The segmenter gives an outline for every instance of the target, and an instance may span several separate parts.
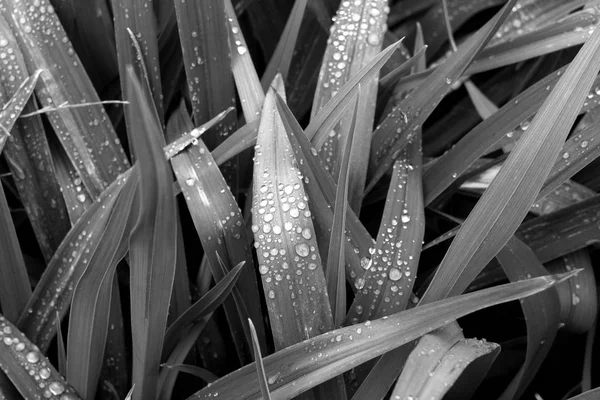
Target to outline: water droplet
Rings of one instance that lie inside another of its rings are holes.
[[[238,46],[237,49],[238,54],[240,55],[244,55],[247,51],[246,47],[242,46]]]
[[[273,290],[269,290],[268,292],[268,296],[270,299],[274,299],[275,298],[275,294]]]
[[[38,362],[39,360],[39,354],[36,352],[33,351],[26,354],[26,359],[28,362],[33,364]]]
[[[448,77],[445,78],[445,83],[449,85],[452,83],[452,79]]]
[[[78,194],[76,197],[78,201],[82,203],[86,201],[86,197],[85,194]]]
[[[298,255],[302,257],[304,257],[308,256],[309,252],[309,248],[307,244],[305,243],[300,243],[295,246],[295,250]]]
[[[370,33],[367,38],[367,41],[370,45],[375,46],[379,45],[380,41],[379,35],[375,33]]]
[[[396,268],[391,268],[388,275],[391,280],[393,281],[397,281],[402,278],[402,274],[400,270]]]
[[[259,268],[259,272],[264,275],[264,274],[268,273],[269,269],[269,267],[265,265],[260,265]]]
[[[317,268],[317,264],[315,263],[309,263],[308,265],[308,269],[311,270],[315,270]]]
[[[195,182],[195,179],[193,178],[190,178],[186,179],[186,185],[189,186],[194,186]]]
[[[582,148],[586,148],[588,145],[589,144],[588,141],[582,141],[581,146]]]
[[[403,215],[402,214],[401,219],[403,223],[407,223],[410,222],[411,217],[407,215]]]
[[[570,156],[568,152],[565,152],[562,156],[563,159],[568,159]]]
[[[65,388],[63,384],[59,382],[52,382],[48,387],[48,388],[52,394],[57,395],[58,395],[62,394],[65,390]]]
[[[46,368],[42,368],[41,370],[40,368],[39,374],[42,379],[47,379],[51,376],[51,372],[50,369]]]

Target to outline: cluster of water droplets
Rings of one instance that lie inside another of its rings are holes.
[[[411,296],[415,273],[418,262],[418,253],[410,251],[423,240],[415,237],[416,230],[409,228],[411,224],[422,223],[413,219],[408,210],[406,201],[408,175],[412,170],[406,160],[395,162],[391,189],[392,193],[388,195],[388,204],[386,204],[386,211],[392,207],[400,212],[390,219],[383,221],[379,231],[376,247],[371,249],[372,259],[366,259],[361,263],[366,270],[365,275],[356,286],[358,290],[354,309],[350,311],[349,317],[354,324],[365,319],[400,311],[405,308]],[[365,310],[366,305],[369,309]]]
[[[331,99],[356,71],[369,62],[371,57],[378,53],[381,48],[384,34],[387,29],[386,21],[389,8],[386,1],[378,0],[343,0],[333,20],[333,24],[330,29],[330,34],[324,62],[320,70],[319,81],[315,95],[315,103],[313,111],[313,116]],[[329,132],[329,136],[320,150],[326,169],[331,172],[337,159],[340,126],[338,125]]]
[[[307,198],[302,181],[303,177],[297,167],[294,156],[280,120],[276,122],[281,129],[263,130],[263,120],[255,148],[254,186],[251,229],[254,235],[259,267],[273,331],[281,333],[274,337],[287,337],[282,343],[276,343],[276,348],[281,348],[326,331],[332,327],[332,321],[326,289],[326,284],[316,240]]]
[[[80,399],[75,392],[60,376],[36,346],[30,343],[22,333],[18,331],[15,327],[2,316],[0,316],[0,345],[5,347],[5,352],[15,359],[21,367],[29,376],[32,382],[29,386],[34,385],[39,388],[39,395],[35,397],[41,399],[72,400]]]

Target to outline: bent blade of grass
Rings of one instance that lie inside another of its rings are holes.
[[[119,71],[120,82],[123,93],[123,98],[132,98],[127,92],[127,66],[133,66],[137,76],[147,76],[149,85],[149,98],[153,99],[155,107],[161,122],[164,118],[158,44],[157,39],[158,35],[156,21],[151,4],[148,0],[113,0],[111,3],[112,7]],[[132,48],[131,33],[139,45],[139,53]],[[128,129],[135,129],[132,125],[133,121],[129,121],[126,112],[125,117]]]
[[[501,399],[519,398],[523,391],[529,384],[548,353],[556,336],[560,321],[560,305],[556,290],[554,288],[524,299],[521,303],[527,326],[527,348],[524,363],[502,394]],[[498,254],[497,259],[509,279],[513,282],[533,276],[543,276],[548,272],[539,261],[529,247],[513,236]]]
[[[262,396],[263,400],[272,400],[269,392],[269,384],[267,380],[262,359],[262,356],[260,351],[260,347],[254,326],[251,320],[249,318],[248,322],[252,338],[255,361],[256,368],[261,391]]]
[[[328,379],[371,359],[414,340],[463,316],[490,306],[526,297],[540,292],[574,275],[570,273],[536,278],[499,286],[427,304],[373,321],[368,321],[362,324],[331,331],[287,348],[267,357],[263,360],[270,383],[272,399],[290,398]],[[216,395],[243,400],[261,398],[254,366],[248,365],[222,378],[193,395],[189,399],[211,399]],[[321,352],[321,363],[315,363],[314,359]]]
[[[343,150],[342,160],[336,193],[333,223],[331,229],[331,237],[328,248],[327,264],[326,271],[327,290],[331,305],[331,309],[333,314],[334,326],[338,327],[342,325],[346,315],[346,291],[345,268],[345,260],[344,256],[346,236],[345,232],[346,218],[348,204],[349,166],[354,135],[356,134],[356,121],[359,103],[357,99],[352,117],[353,118],[348,135],[345,139]]]
[[[333,319],[327,292],[327,287],[310,212],[301,176],[276,105],[275,89],[271,88],[267,95],[263,109],[255,151],[252,210],[252,229],[256,243],[258,261],[275,347],[279,350],[317,335],[333,328]],[[317,389],[314,394],[316,398],[325,398],[327,393],[336,398],[346,398],[341,377]],[[275,84],[282,90],[282,81],[276,79]]]
[[[516,1],[510,0],[498,13],[471,37],[464,44],[458,51],[454,53],[440,66],[404,100],[399,103],[385,118],[373,133],[368,178],[367,192],[371,190],[376,182],[392,167],[394,161],[409,141],[413,138],[417,131],[443,98],[452,88],[452,83],[456,82],[476,55],[486,44],[500,25],[504,21]]]
[[[320,230],[327,239],[319,243],[328,243],[331,236],[331,228],[333,220],[333,215],[331,208],[335,202],[336,184],[326,170],[316,150],[311,145],[302,129],[283,99],[277,94],[277,106],[294,153],[305,181],[305,187],[315,216],[316,229],[318,235]],[[355,290],[359,286],[364,273],[363,265],[368,265],[368,261],[371,255],[368,250],[374,245],[373,239],[352,210],[348,208],[346,216],[347,229],[346,234],[348,239],[345,244],[346,274]],[[327,257],[327,252],[320,248],[322,258]]]
[[[33,71],[39,69],[43,70],[36,91],[42,106],[52,110],[47,115],[58,137],[91,196],[95,198],[120,174],[129,166],[127,159],[103,106],[69,41],[52,6],[48,0],[38,2],[0,2],[0,13],[6,20],[15,34],[28,70]],[[65,104],[71,105],[88,104],[84,107],[58,107]]]
[[[308,0],[296,0],[288,18],[287,22],[276,47],[262,76],[261,83],[263,90],[267,91],[270,84],[277,73],[281,73],[283,79],[286,80],[289,70],[296,43],[306,8]]]
[[[132,380],[138,388],[133,394],[133,399],[147,399],[155,397],[161,355],[173,283],[176,260],[176,204],[172,193],[171,172],[159,144],[159,138],[162,137],[161,128],[144,96],[141,86],[136,77],[132,67],[127,67],[127,88],[125,92],[132,96],[127,111],[133,128],[130,133],[133,140],[133,145],[140,164],[140,184],[137,191],[139,202],[136,206],[136,220],[129,239],[130,254],[131,318],[133,353]]]
[[[25,309],[26,304],[31,296],[31,284],[29,280],[25,263],[7,200],[3,189],[0,184],[0,247],[2,250],[0,253],[0,263],[3,267],[0,270],[0,303],[4,317],[15,324],[20,315]]]
[[[62,319],[71,303],[73,290],[75,285],[89,264],[88,253],[93,253],[98,244],[98,239],[105,227],[117,197],[130,171],[114,181],[101,195],[83,214],[68,233],[46,268],[17,324],[26,336],[45,352],[56,332],[55,321],[57,311]]]
[[[514,233],[530,208],[550,171],[593,82],[600,67],[600,30],[585,44],[540,109],[529,128],[529,134],[524,136],[512,151],[496,179],[491,184],[464,223],[443,260],[421,301],[425,302],[462,292],[484,267],[507,242]]]
[[[242,272],[243,279],[239,281],[238,286],[243,301],[235,296],[225,301],[225,309],[238,357],[242,363],[250,362],[250,337],[244,326],[246,309],[251,318],[259,318],[261,314],[258,288],[253,268],[254,264],[244,221],[236,201],[218,167],[204,143],[201,139],[197,139],[197,144],[186,149],[171,159],[171,163],[184,197],[213,275],[216,281],[223,279],[225,275],[221,270],[218,258],[223,259],[228,270],[241,262],[251,266]],[[169,120],[168,126],[169,136],[176,136],[191,130],[192,124],[183,102]],[[258,332],[264,346],[264,332],[259,325]]]
[[[0,344],[0,367],[25,399],[32,399],[44,398],[56,400],[66,398],[76,400],[80,398],[76,392],[55,369],[50,362],[36,346],[14,325],[0,314],[0,336],[2,340]],[[42,388],[40,382],[44,382]]]
[[[420,136],[417,136],[395,163],[380,227],[371,264],[364,276],[364,285],[357,293],[347,317],[349,322],[355,323],[391,314],[405,309],[411,296],[420,256],[425,226],[421,179],[421,149]]]
[[[342,2],[336,14],[321,67],[311,113],[312,120],[340,90],[343,85],[381,52],[384,31],[387,27],[386,22],[389,9],[387,0],[378,0],[369,2]],[[348,198],[351,208],[357,213],[360,209],[368,162],[368,154],[375,115],[375,105],[378,87],[378,74],[376,74],[362,85],[362,89],[358,96],[359,105],[357,109],[355,144],[352,148],[348,188]],[[324,142],[317,147],[328,171],[337,179],[342,161],[343,145],[346,141],[353,118],[350,107],[337,125],[327,132]]]
[[[481,364],[484,358],[488,358],[486,368],[478,374],[469,374],[469,388],[460,391],[460,396],[464,398],[470,398],[470,394],[474,392],[478,385],[477,375],[483,377],[501,348],[498,344],[472,339],[465,339],[460,331],[458,337],[450,338],[443,337],[444,329],[432,333],[433,337],[420,348],[418,347],[412,352],[392,394],[392,398],[412,398],[442,399],[462,375],[466,375],[468,367],[474,364]],[[435,336],[439,332],[441,336]],[[422,340],[429,336],[425,335]]]
[[[109,322],[114,276],[118,262],[124,257],[128,249],[128,238],[133,224],[132,209],[136,188],[139,183],[139,174],[135,173],[129,176],[117,198],[104,229],[98,239],[98,245],[94,252],[90,254],[90,263],[78,281],[74,290],[69,322],[67,349],[67,379],[84,398],[94,398],[98,385],[109,327]]]

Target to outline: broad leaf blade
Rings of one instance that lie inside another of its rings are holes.
[[[171,171],[164,157],[158,141],[162,135],[160,125],[147,103],[140,85],[131,67],[127,69],[127,92],[132,96],[127,110],[132,126],[130,133],[140,165],[140,183],[138,192],[137,219],[129,240],[130,252],[130,268],[132,331],[133,343],[133,360],[132,379],[137,388],[133,395],[133,399],[144,399],[153,397],[155,393],[169,305],[174,277],[176,257],[176,206],[172,191]]]
[[[287,348],[263,359],[266,373],[271,382],[272,399],[290,398],[318,384],[381,354],[403,345],[462,316],[490,306],[536,294],[571,275],[536,278],[500,286],[424,305],[377,320],[332,331]],[[250,365],[238,370],[215,382],[210,386],[198,392],[188,399],[212,399],[216,393],[221,396],[243,400],[261,398],[254,366]],[[315,363],[313,358],[322,353],[321,363]]]

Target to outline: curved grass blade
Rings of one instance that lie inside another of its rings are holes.
[[[311,145],[301,128],[282,98],[276,93],[277,106],[288,137],[305,181],[305,187],[311,204],[315,205],[312,209],[315,215],[315,228],[322,231],[327,239],[319,243],[328,243],[331,236],[330,229],[333,223],[333,215],[331,208],[335,203],[336,184],[325,169],[317,152]],[[368,252],[375,242],[352,210],[348,208],[346,218],[347,228],[346,232],[347,240],[345,246],[346,274],[355,290],[363,284],[364,266],[368,265],[371,254]],[[327,252],[320,248],[322,258],[327,257]]]
[[[359,102],[357,98],[352,116],[353,120],[348,135],[345,139],[341,166],[336,194],[333,222],[331,230],[331,238],[329,243],[326,273],[327,291],[330,299],[333,316],[334,326],[338,327],[341,326],[346,315],[346,295],[345,262],[344,254],[346,237],[345,232],[346,218],[348,203],[349,166],[354,135],[356,134],[356,119],[358,115],[358,110]],[[360,85],[358,91],[360,94]]]
[[[261,354],[260,347],[254,326],[250,318],[248,321],[251,334],[252,334],[252,338],[255,361],[256,368],[261,391],[262,397],[265,400],[271,400],[268,385]]]
[[[551,348],[559,326],[560,318],[560,304],[555,288],[524,299],[521,304],[527,325],[527,348],[524,362],[517,374],[503,392],[501,399],[519,398],[523,391],[527,387]],[[496,256],[505,273],[512,282],[534,276],[544,276],[548,271],[543,267],[531,250],[522,242],[513,236],[506,245]]]
[[[119,194],[102,234],[98,238],[98,245],[93,254],[89,254],[91,259],[87,268],[78,281],[74,290],[69,322],[67,349],[67,379],[84,398],[94,398],[98,385],[109,328],[112,290],[114,289],[114,276],[118,262],[124,257],[128,249],[128,239],[133,223],[131,216],[133,203],[139,175],[135,173],[128,178]]]
[[[171,163],[184,197],[213,275],[218,283],[225,275],[220,268],[219,257],[223,260],[228,270],[241,263],[251,266],[242,272],[242,277],[237,286],[241,297],[234,296],[223,303],[239,360],[244,364],[251,360],[249,332],[244,329],[245,313],[250,312],[249,316],[256,319],[261,317],[260,297],[253,266],[253,261],[245,224],[237,203],[218,167],[203,141],[199,138],[196,145],[189,147],[171,159]],[[183,102],[169,120],[168,126],[169,136],[175,136],[191,130],[192,125]],[[261,341],[265,345],[263,328],[259,326],[258,330]]]
[[[389,9],[387,0],[378,0],[369,2],[342,2],[336,14],[322,63],[312,108],[311,119],[315,117],[340,90],[343,85],[380,53]],[[359,105],[357,111],[355,144],[352,148],[348,194],[350,206],[356,212],[360,211],[368,161],[368,154],[375,115],[375,104],[377,97],[378,73],[361,85],[362,89],[358,96]],[[353,118],[349,108],[337,125],[328,131],[324,141],[316,146],[327,169],[337,180],[342,159],[343,145],[346,141]]]
[[[75,391],[60,375],[34,344],[29,341],[27,337],[0,314],[0,336],[2,340],[0,344],[0,367],[25,399],[32,399],[44,398],[56,400],[76,400],[80,398]]]
[[[144,399],[152,397],[156,390],[161,355],[173,282],[176,259],[176,204],[172,193],[171,172],[158,142],[162,136],[161,129],[144,97],[144,93],[131,67],[127,67],[127,92],[132,96],[127,111],[133,128],[130,133],[140,165],[140,183],[138,191],[139,207],[129,241],[130,255],[131,315],[133,355],[132,380],[138,388],[133,394],[133,399]]]
[[[211,383],[217,380],[218,376],[207,370],[196,366],[183,364],[162,364],[161,367],[170,369],[189,374],[194,376],[202,380],[207,383]]]
[[[168,358],[166,364],[182,364],[197,341],[200,335],[205,328],[213,313],[209,313],[194,324],[183,339],[177,345]],[[157,384],[159,396],[157,397],[161,400],[167,400],[172,398],[172,394],[179,371],[168,368],[162,368],[159,375]]]
[[[0,304],[6,319],[14,323],[25,309],[32,292],[30,283],[22,251],[18,239],[17,234],[3,188],[0,186],[0,249],[0,263],[3,267],[0,270]]]
[[[66,236],[46,268],[17,324],[26,336],[45,352],[56,332],[55,325],[56,312],[62,317],[66,314],[71,302],[73,290],[75,285],[89,264],[88,254],[94,252],[98,245],[98,240],[104,229],[116,200],[117,195],[122,189],[125,181],[130,172],[127,172],[108,187],[94,203],[86,210]]]
[[[449,58],[439,67],[404,100],[399,103],[382,121],[373,134],[367,186],[366,192],[370,191],[374,185],[393,165],[400,152],[414,136],[423,123],[443,98],[452,88],[452,83],[456,82],[476,55],[486,44],[507,16],[515,2],[514,0],[509,0],[498,13],[471,37],[466,41],[462,47]]]
[[[53,110],[47,113],[49,120],[90,195],[95,198],[120,174],[129,166],[127,159],[103,106],[65,33],[51,4],[46,0],[35,2],[29,0],[20,2],[0,2],[0,13],[6,20],[15,34],[29,71],[40,69],[44,70],[40,76],[40,83],[37,87],[36,92],[43,107]],[[86,103],[86,107],[58,107],[62,105],[79,105]]]
[[[271,88],[266,97],[261,118],[255,154],[252,209],[252,229],[256,243],[258,261],[275,347],[279,350],[324,332],[333,328],[333,320],[327,292],[327,286],[319,253],[310,211],[307,207],[307,199],[300,173],[276,105],[275,90]],[[344,398],[343,381],[337,379],[318,389],[325,395]],[[282,84],[280,80],[277,85],[281,88]]]
[[[163,359],[166,359],[169,354],[176,344],[179,337],[186,327],[190,325],[200,318],[212,313],[219,307],[230,293],[240,276],[242,268],[245,264],[241,263],[236,266],[207,293],[197,301],[174,321],[168,328],[165,335],[165,343],[163,349]]]
[[[279,72],[285,81],[287,77],[296,43],[308,0],[296,0],[289,15],[287,22],[271,58],[261,79],[261,84],[264,91],[268,90],[270,84]]]
[[[452,331],[456,336],[446,333],[446,329],[442,329],[423,336],[417,348],[412,352],[392,393],[392,398],[415,398],[442,399],[468,367],[478,359],[488,357],[493,358],[487,362],[493,361],[499,350],[498,344],[472,339],[465,339],[460,329],[456,323],[456,329]],[[469,389],[474,392],[477,387],[474,374],[470,376],[471,382]],[[460,395],[464,398],[470,397],[466,391],[461,391]]]
[[[536,294],[573,275],[569,274],[530,279],[500,286],[427,304],[398,313],[388,317],[332,331],[287,348],[263,359],[273,399],[290,398],[328,379],[352,368],[364,362],[405,344],[423,335],[465,315],[490,306]],[[212,399],[215,393],[221,396],[243,400],[261,398],[254,366],[250,365],[238,370],[217,381],[193,395],[188,399]],[[315,358],[320,353],[320,363],[314,363]]]
[[[510,238],[521,223],[552,167],[563,143],[580,109],[600,67],[600,31],[595,33],[580,51],[539,111],[532,123],[529,134],[522,138],[511,153],[501,171],[477,204],[461,228],[421,301],[426,302],[453,294],[461,293]]]

